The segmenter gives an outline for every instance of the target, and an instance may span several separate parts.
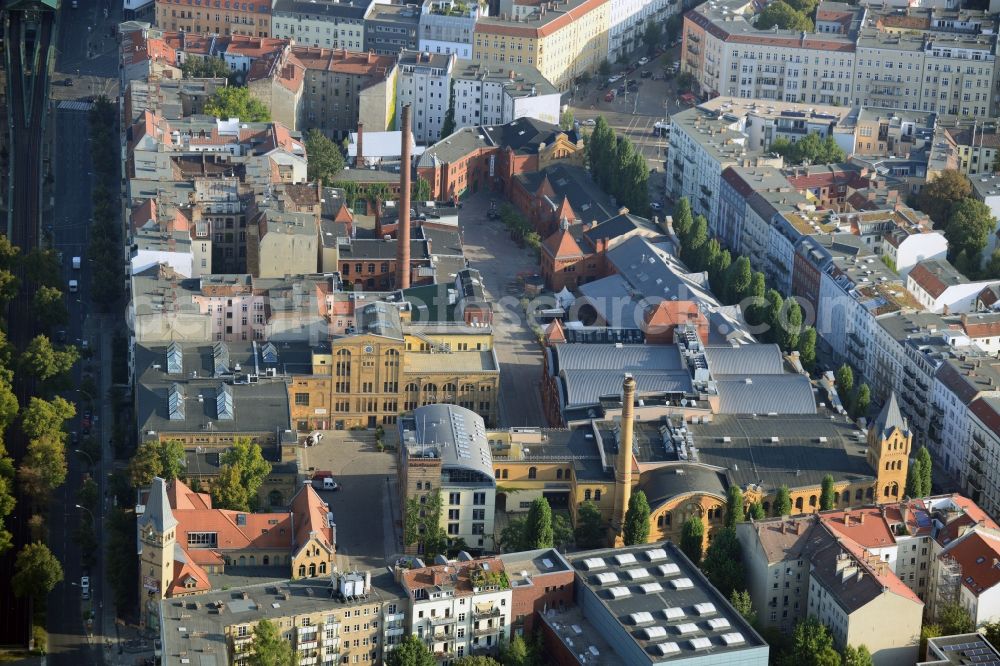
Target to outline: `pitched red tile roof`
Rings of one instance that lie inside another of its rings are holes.
[[[976,596],[1000,583],[1000,537],[979,530],[975,530],[967,534],[945,549],[944,553],[951,556],[961,568],[962,584]]]
[[[820,514],[821,521],[833,531],[849,539],[866,548],[881,548],[894,545],[895,539],[887,522],[880,509],[876,507],[867,507],[859,509],[840,511],[828,511]]]
[[[544,250],[551,256],[556,259],[564,258],[581,257],[585,256],[585,254],[576,241],[568,228],[561,228],[546,239],[543,245]]]
[[[545,338],[547,342],[554,343],[565,342],[566,340],[565,333],[559,319],[554,319],[548,326],[545,331]]]

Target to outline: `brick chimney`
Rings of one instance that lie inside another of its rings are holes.
[[[401,114],[401,153],[400,176],[400,192],[397,237],[398,241],[397,254],[397,269],[396,284],[398,289],[406,289],[410,287],[410,209],[411,205],[410,142],[411,135],[410,126],[410,104],[403,106]]]
[[[360,121],[357,126],[357,139],[356,143],[357,151],[355,163],[355,168],[364,168],[363,145],[363,136],[364,124]]]

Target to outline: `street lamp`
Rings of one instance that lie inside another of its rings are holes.
[[[92,511],[88,508],[80,504],[75,504],[75,508],[81,509],[87,512],[90,516],[93,524],[96,525],[96,520],[94,515]]]
[[[88,459],[92,467],[96,465],[95,464],[94,461],[92,457],[87,451],[80,449],[74,449],[74,452],[79,453],[85,455]]]

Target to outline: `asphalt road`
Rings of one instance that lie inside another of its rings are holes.
[[[500,221],[487,219],[490,196],[487,192],[467,197],[459,214],[459,221],[462,230],[465,254],[471,266],[479,270],[484,281],[485,288],[495,306],[493,326],[495,351],[501,368],[500,387],[500,426],[528,426],[539,427],[544,425],[539,388],[543,369],[542,351],[519,306],[520,290],[517,279],[519,274],[534,274],[540,272],[540,265],[531,250],[518,247],[511,239]]]
[[[93,316],[88,300],[91,274],[86,252],[92,213],[93,178],[86,111],[55,109],[50,122],[53,144],[54,206],[50,222],[54,246],[62,255],[63,280],[78,279],[80,291],[73,295],[65,288],[70,321],[65,328],[67,341],[80,343],[86,338],[95,356],[81,361],[73,371],[76,387],[87,372],[93,377],[98,388],[95,397],[73,391],[64,396],[77,404],[78,417],[68,428],[80,432],[80,415],[87,408],[94,412],[92,435],[101,443],[105,453],[93,466],[87,456],[68,452],[69,473],[66,482],[55,494],[50,510],[50,547],[63,564],[65,579],[48,598],[49,655],[46,663],[56,666],[116,662],[117,652],[101,650],[105,634],[114,634],[114,609],[104,565],[103,520],[109,507],[105,503],[107,471],[110,467],[111,453],[108,444],[112,414],[104,398],[110,382],[110,347],[108,338],[100,333],[107,319]],[[68,1],[61,12],[55,81],[65,78],[58,73],[83,77],[91,86],[52,87],[53,100],[86,97],[103,92],[118,95],[107,83],[113,82],[117,68],[116,44],[106,33],[118,16],[103,17],[103,7],[90,0],[80,0],[78,10],[70,9]],[[77,493],[86,472],[99,483],[100,499],[94,514],[100,546],[94,569],[84,572],[80,550],[72,537],[84,512],[76,507]],[[91,577],[91,602],[83,606],[78,580],[86,573]],[[84,625],[82,611],[87,607],[95,616],[89,631]],[[82,270],[74,271],[71,263],[74,256],[82,257]],[[104,33],[105,46],[101,50],[95,29]]]

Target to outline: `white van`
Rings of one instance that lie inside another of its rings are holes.
[[[73,256],[75,257],[72,257],[72,268],[75,270],[80,270],[81,268],[81,257],[77,256]]]
[[[75,280],[69,280],[69,292],[74,293],[78,292],[79,286],[78,281],[74,279]]]

